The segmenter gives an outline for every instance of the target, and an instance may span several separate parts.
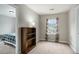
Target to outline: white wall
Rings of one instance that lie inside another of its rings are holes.
[[[6,16],[2,15],[0,15],[0,34],[13,33],[15,33],[15,20],[17,20],[13,17]]]
[[[76,13],[75,15],[75,10],[76,9],[72,8],[69,13],[69,32],[70,44],[71,48],[76,52],[76,21],[75,17]]]
[[[79,6],[77,6],[73,8],[70,10],[69,17],[70,15],[69,19],[70,31],[70,35],[69,33],[70,39],[70,45],[73,50],[75,53],[79,53]]]
[[[17,27],[19,27],[17,29],[21,27],[36,27],[36,42],[38,42],[39,41],[39,15],[25,5],[22,5],[22,4],[21,5],[17,5],[16,11],[17,10],[16,12],[17,12],[17,20],[18,20],[18,26]],[[17,54],[19,52],[20,53],[20,48],[22,47],[20,45],[21,45],[21,42],[20,42],[21,40],[20,40],[20,36],[18,36],[18,38],[17,37],[18,41],[17,41],[17,45],[18,47],[17,47]],[[19,49],[18,49],[19,48]]]
[[[76,39],[76,51],[77,49],[76,53],[79,53],[79,4],[76,8],[76,16],[77,16],[76,20],[77,18],[76,23],[76,36],[77,34]]]
[[[69,27],[68,22],[68,12],[64,12],[66,13],[62,13],[51,15],[41,15],[40,24],[40,37],[41,39],[39,40],[45,40],[46,27],[46,19],[52,19],[58,17],[59,17],[59,26],[58,24],[59,30],[59,35],[60,37],[59,41],[62,42],[68,43],[69,41],[69,35],[68,37],[69,32],[68,31],[69,29],[68,25]],[[52,36],[52,38],[53,38],[53,37]]]

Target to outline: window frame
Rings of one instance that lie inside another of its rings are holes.
[[[46,23],[47,31],[47,35],[56,35],[58,32],[58,18],[50,18],[52,19],[47,19],[47,23],[46,21],[47,25]],[[54,33],[55,32],[49,33],[48,32],[48,21],[50,20],[56,20],[56,32]]]

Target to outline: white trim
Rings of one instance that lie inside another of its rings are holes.
[[[66,41],[61,41],[59,40],[60,43],[65,43],[70,44]]]
[[[70,44],[70,46],[74,53],[77,53],[75,48]]]

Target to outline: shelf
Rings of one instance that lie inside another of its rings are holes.
[[[31,46],[27,48],[26,53],[27,53],[35,47],[35,45],[33,46]]]
[[[34,36],[33,38],[29,38],[28,41],[30,41],[36,38]]]
[[[37,34],[35,32],[33,33],[29,33],[26,35],[30,35]]]
[[[33,48],[36,44],[36,28],[23,27],[22,29],[21,27],[21,53],[28,53],[32,48],[33,50]]]

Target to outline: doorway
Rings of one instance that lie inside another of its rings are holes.
[[[16,52],[16,8],[15,8],[11,5],[5,4],[1,4],[0,7],[0,54],[15,54]]]

